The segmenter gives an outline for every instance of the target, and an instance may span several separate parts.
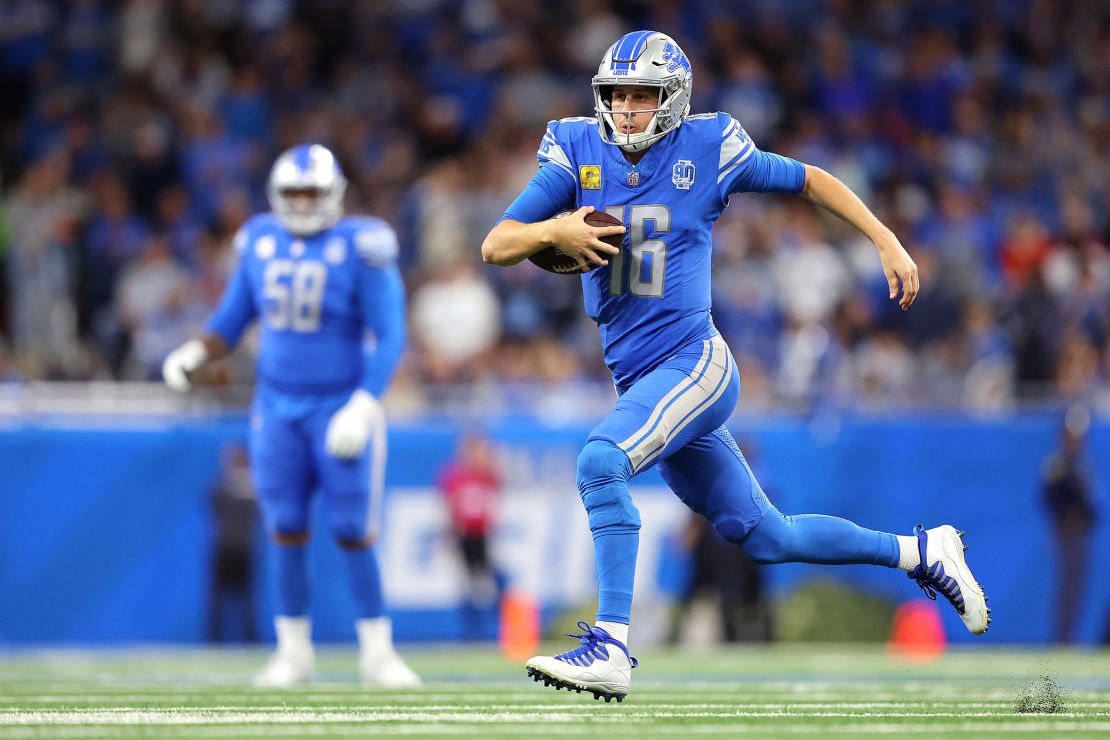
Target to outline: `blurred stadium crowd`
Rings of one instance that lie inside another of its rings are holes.
[[[758,145],[827,169],[848,183],[899,236],[921,267],[923,293],[908,314],[889,301],[874,249],[848,228],[795,197],[737,196],[716,228],[714,315],[742,364],[745,406],[1007,408],[1019,403],[1078,399],[1110,404],[1110,3],[1039,0],[756,0],[716,1],[579,0],[561,6],[540,0],[70,0],[0,0],[0,152],[3,288],[0,297],[0,379],[157,379],[162,356],[193,333],[214,306],[231,265],[229,241],[249,213],[266,208],[263,189],[269,165],[280,150],[302,140],[320,141],[335,150],[351,181],[349,211],[368,211],[393,222],[401,236],[413,340],[396,391],[416,403],[433,404],[444,389],[488,387],[511,399],[515,388],[607,385],[596,334],[581,309],[579,281],[550,275],[527,264],[501,271],[482,266],[478,245],[535,168],[534,153],[548,119],[592,113],[589,80],[606,46],[627,30],[652,27],[673,34],[694,61],[694,112],[724,109],[739,118]]]

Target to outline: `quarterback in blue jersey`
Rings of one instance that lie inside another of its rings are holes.
[[[274,551],[278,602],[276,622],[277,651],[254,681],[262,686],[289,686],[311,680],[315,661],[309,630],[306,560],[311,495],[320,488],[329,526],[345,557],[356,609],[361,675],[366,684],[391,687],[417,685],[420,681],[393,649],[390,623],[384,612],[381,581],[374,544],[381,500],[385,460],[385,418],[378,400],[392,377],[406,341],[403,284],[395,261],[398,243],[390,226],[376,218],[342,216],[346,181],[332,153],[321,145],[299,145],[282,154],[274,163],[266,192],[273,212],[252,216],[233,239],[238,263],[218,307],[201,337],[190,340],[165,358],[163,373],[167,385],[182,392],[190,389],[192,373],[234,348],[248,325],[258,317],[261,331],[250,439],[253,478]]]
[[[983,633],[990,623],[984,593],[966,565],[960,532],[947,525],[902,536],[864,529],[840,518],[816,515],[784,516],[766,497],[725,425],[739,399],[739,371],[710,316],[711,228],[734,193],[774,192],[799,194],[837,214],[871,239],[877,248],[893,300],[901,284],[900,307],[909,308],[919,290],[917,267],[896,238],[843,183],[823,170],[757,148],[740,124],[726,113],[688,115],[693,76],[688,58],[670,36],[641,30],[622,37],[606,53],[593,82],[596,118],[567,118],[549,124],[538,151],[539,171],[486,237],[481,249],[486,263],[510,266],[551,245],[575,259],[581,267],[585,309],[599,326],[606,364],[612,373],[619,397],[612,412],[592,431],[578,459],[577,481],[595,543],[599,604],[595,625],[581,622],[580,647],[561,655],[533,657],[526,665],[533,679],[620,700],[628,693],[635,660],[629,655],[627,641],[640,518],[629,492],[629,479],[654,465],[678,497],[757,562],[862,563],[905,569],[932,598],[943,593],[972,633]],[[583,220],[595,208],[618,218],[625,226],[592,227]],[[614,234],[626,235],[619,250],[599,239]]]

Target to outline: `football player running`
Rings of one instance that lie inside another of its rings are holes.
[[[205,331],[169,354],[163,364],[164,381],[176,391],[189,391],[193,373],[233,348],[254,318],[262,322],[250,437],[252,475],[273,549],[277,596],[276,653],[253,681],[258,686],[285,687],[310,681],[315,667],[310,631],[306,561],[311,495],[320,488],[330,531],[344,555],[357,614],[356,631],[360,646],[360,673],[365,684],[384,687],[415,686],[421,682],[394,650],[390,620],[385,615],[379,567],[374,547],[386,459],[385,418],[378,399],[390,381],[406,342],[403,284],[395,260],[398,245],[393,230],[378,218],[342,216],[346,180],[333,154],[321,145],[298,145],[277,157],[266,190],[272,211],[248,219],[233,240],[239,262]],[[365,340],[373,333],[373,349]]]
[[[758,563],[871,564],[905,570],[933,598],[942,593],[974,635],[986,631],[990,620],[985,596],[965,562],[961,533],[948,524],[902,536],[864,529],[847,520],[821,515],[784,516],[766,497],[725,424],[739,400],[739,369],[710,316],[711,229],[734,192],[798,193],[850,223],[875,243],[892,299],[908,310],[920,290],[917,266],[896,238],[843,183],[825,171],[757,148],[740,124],[726,113],[688,115],[693,78],[688,58],[668,35],[642,30],[623,36],[607,51],[592,82],[597,118],[569,118],[550,122],[538,150],[539,170],[485,238],[481,251],[487,264],[511,265],[552,244],[580,263],[586,311],[599,325],[605,360],[619,393],[615,408],[590,434],[577,462],[577,482],[594,540],[599,599],[596,623],[580,622],[579,647],[560,655],[534,657],[526,663],[529,675],[548,684],[621,700],[628,692],[635,661],[628,652],[628,634],[640,518],[629,492],[629,479],[655,465],[676,495]],[[583,217],[598,208],[620,219],[625,226],[590,227]],[[622,250],[606,245],[599,237],[626,232]],[[567,209],[578,209],[568,217],[552,218]]]

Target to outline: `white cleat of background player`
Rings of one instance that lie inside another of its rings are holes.
[[[264,667],[252,680],[254,687],[287,688],[310,683],[314,675],[314,651],[311,641],[311,624],[308,618],[276,617],[274,621],[278,645],[274,654]],[[420,678],[407,665],[393,647],[391,623],[388,618],[380,618],[357,620],[356,627],[360,649],[359,667],[361,680],[364,685],[377,688],[414,688],[422,685]]]
[[[252,678],[252,685],[257,687],[274,688],[287,688],[308,683],[312,680],[314,673],[314,652],[310,638],[311,624],[307,618],[278,616],[274,619],[275,631],[277,638],[277,649],[271,658],[259,673]]]
[[[391,623],[387,618],[359,620],[356,625],[360,647],[359,667],[362,683],[367,686],[379,688],[410,688],[422,686],[422,682],[416,673],[410,669],[393,647]]]

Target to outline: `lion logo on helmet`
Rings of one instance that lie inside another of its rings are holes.
[[[667,63],[667,68],[668,72],[673,73],[681,69],[688,73],[691,71],[691,65],[688,59],[678,46],[672,42],[668,42],[665,46],[662,55],[663,61]]]

